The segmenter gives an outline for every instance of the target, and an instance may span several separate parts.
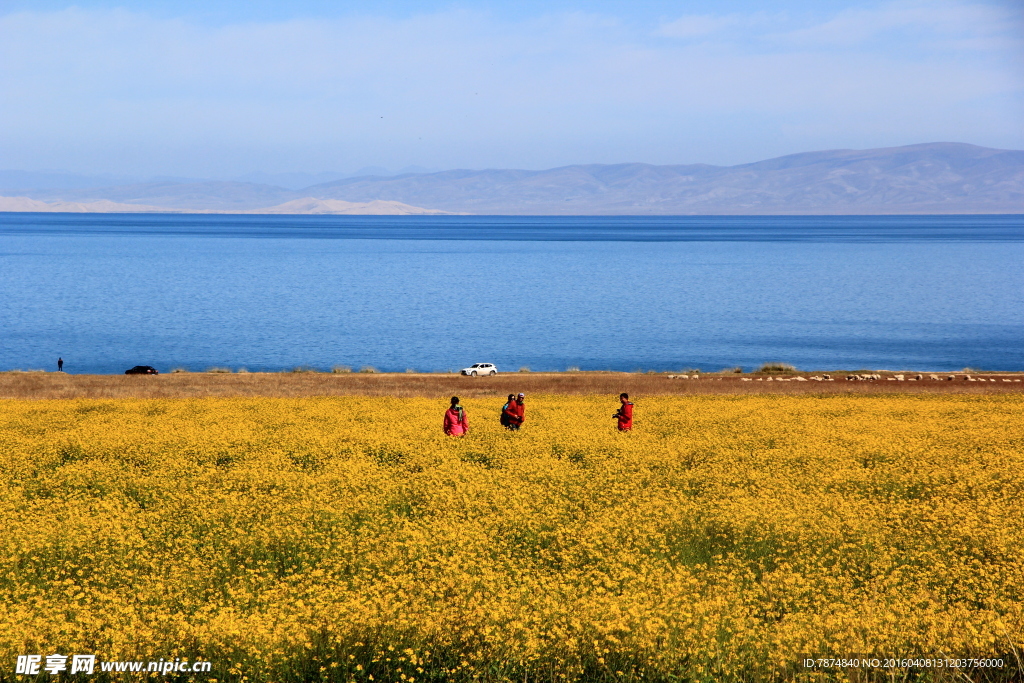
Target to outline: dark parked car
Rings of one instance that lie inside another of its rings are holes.
[[[151,366],[135,366],[128,370],[126,370],[124,374],[128,375],[135,374],[156,375],[160,373],[156,369]]]

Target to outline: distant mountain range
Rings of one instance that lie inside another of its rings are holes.
[[[647,164],[577,165],[539,171],[515,170],[457,170],[428,173],[404,173],[394,176],[372,175],[334,180],[297,189],[251,182],[199,181],[166,181],[91,188],[76,187],[7,191],[0,184],[0,194],[40,201],[87,204],[104,201],[139,206],[136,210],[296,213],[353,213],[352,202],[369,212],[407,213],[444,212],[516,215],[909,214],[1024,213],[1024,151],[990,149],[962,143],[931,143],[873,150],[837,150],[796,154],[749,164],[725,167],[701,164],[661,166]]]

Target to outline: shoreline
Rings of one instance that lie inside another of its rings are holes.
[[[645,373],[607,372],[509,373],[475,378],[449,373],[362,373],[280,372],[272,373],[180,372],[157,375],[95,375],[40,371],[0,371],[0,399],[29,400],[74,399],[246,397],[373,396],[445,398],[454,395],[465,397],[504,397],[507,393],[546,394],[607,394],[615,397],[623,390],[636,397],[660,395],[799,394],[805,395],[870,394],[1024,394],[1024,372],[934,373],[886,372],[858,373],[849,371],[770,373]]]

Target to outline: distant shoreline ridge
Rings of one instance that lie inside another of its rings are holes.
[[[0,197],[0,213],[59,213],[126,214],[215,215],[252,215],[415,216],[431,215],[438,216],[467,216],[478,215],[468,212],[456,212],[422,208],[393,201],[377,200],[362,203],[339,200],[322,200],[310,197],[260,209],[240,210],[184,209],[112,202],[108,200],[89,202],[46,202],[25,197]],[[756,213],[740,211],[709,214],[702,213],[652,214],[665,217],[734,216],[885,216],[1024,215],[1024,207],[955,210],[949,207],[938,206],[926,208],[919,207],[902,211],[885,207],[860,207],[854,212],[827,212],[818,210],[765,212]],[[576,214],[582,216],[606,216],[652,215],[639,213],[635,214]],[[527,217],[536,214],[520,214]]]
[[[25,197],[0,197],[0,212],[23,213],[138,213],[264,215],[468,215],[413,206],[394,201],[347,202],[342,200],[326,200],[307,197],[260,209],[240,210],[182,209],[139,204],[121,203],[104,200],[89,202],[40,201]]]

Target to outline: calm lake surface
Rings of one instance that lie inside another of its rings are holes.
[[[0,213],[0,369],[54,369],[58,355],[72,373],[119,373],[136,364],[202,370],[214,366],[260,370],[371,365],[383,371],[442,371],[490,361],[502,370],[635,369],[712,371],[779,360],[804,369],[961,369],[1024,370],[1024,216],[878,217],[696,217],[692,218],[410,217],[43,214]]]

